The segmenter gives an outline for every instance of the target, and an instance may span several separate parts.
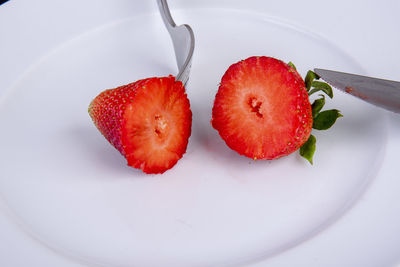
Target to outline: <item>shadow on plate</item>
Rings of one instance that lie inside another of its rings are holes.
[[[80,157],[85,159],[98,171],[110,173],[109,172],[117,174],[112,179],[125,177],[127,176],[133,178],[144,177],[148,176],[139,170],[128,166],[125,159],[98,131],[94,126],[86,125],[78,125],[74,128],[71,128],[68,133],[68,138],[71,139],[70,143],[75,144],[76,148],[79,149]]]

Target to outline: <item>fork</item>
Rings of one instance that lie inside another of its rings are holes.
[[[174,21],[172,17],[166,0],[157,0],[158,5],[161,16],[168,31],[171,37],[173,44],[177,63],[178,67],[178,73],[175,80],[181,81],[185,87],[189,78],[192,61],[193,52],[194,52],[195,41],[193,31],[189,25],[185,24],[177,26]]]

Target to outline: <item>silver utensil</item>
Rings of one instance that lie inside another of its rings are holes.
[[[322,69],[314,69],[314,72],[327,82],[336,88],[347,93],[357,97],[365,101],[394,112],[400,113],[400,82],[381,79],[358,75],[334,71]]]
[[[175,23],[172,17],[166,0],[157,0],[158,5],[161,16],[168,31],[171,37],[173,44],[177,63],[179,72],[176,77],[176,80],[181,81],[185,86],[188,81],[192,62],[192,59],[195,43],[193,31],[189,25],[185,24],[178,26]]]

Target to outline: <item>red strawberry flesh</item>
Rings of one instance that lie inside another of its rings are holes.
[[[312,125],[311,107],[305,87],[304,82],[298,73],[288,65],[281,61],[270,57],[252,57],[232,65],[226,72],[223,77],[214,103],[212,124],[230,148],[245,156],[256,159],[275,159],[289,154],[298,149],[309,137]]]

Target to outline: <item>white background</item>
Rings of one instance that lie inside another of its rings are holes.
[[[368,190],[351,210],[334,225],[314,238],[291,250],[253,266],[395,266],[400,260],[400,180],[397,151],[400,146],[400,120],[398,115],[388,114],[390,121],[389,144],[387,149],[383,168]],[[310,1],[238,1],[197,1],[169,0],[170,8],[192,8],[208,6],[254,10],[286,20],[317,32],[339,46],[358,61],[370,75],[395,80],[400,80],[399,64],[400,60],[400,36],[399,32],[400,20],[398,13],[400,6],[400,1]],[[0,7],[0,97],[28,67],[57,46],[77,35],[90,30],[102,24],[151,10],[156,11],[155,1],[93,1],[45,1],[11,0]],[[0,213],[0,266],[82,266],[62,257],[42,246],[26,235],[8,219],[7,215]]]

